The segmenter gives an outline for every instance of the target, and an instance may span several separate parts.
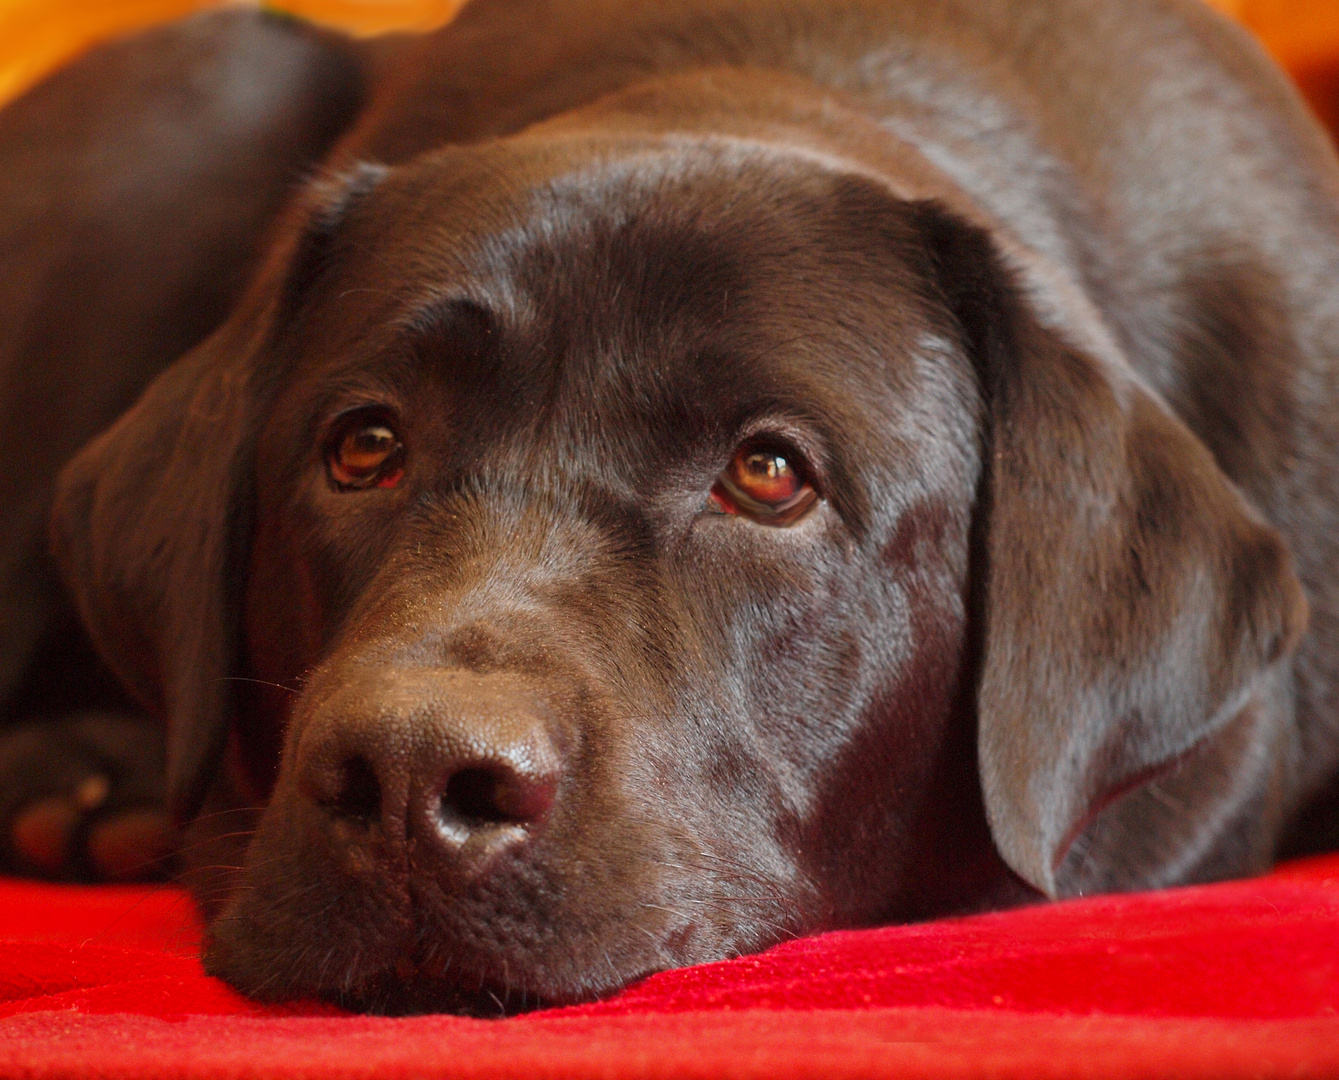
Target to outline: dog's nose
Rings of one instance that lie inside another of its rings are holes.
[[[493,854],[526,841],[549,816],[558,793],[561,770],[544,701],[518,677],[449,672],[379,672],[329,699],[309,723],[299,744],[299,785],[353,844],[368,842],[382,850],[399,850],[402,840],[412,850],[415,864],[431,863],[435,872],[467,874],[485,864]]]

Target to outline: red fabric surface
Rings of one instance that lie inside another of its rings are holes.
[[[59,887],[0,880],[0,1075],[7,1077],[525,1077],[867,1077],[1339,1077],[1339,855],[1290,864],[1263,879],[1150,894],[1097,898],[962,919],[829,935],[783,944],[761,955],[657,975],[606,1002],[497,1021],[434,1017],[391,1019],[345,1016],[321,1006],[260,1007],[203,974],[194,951],[200,933],[188,900],[177,890]]]

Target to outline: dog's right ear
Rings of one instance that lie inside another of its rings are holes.
[[[976,567],[981,641],[977,693],[978,759],[987,818],[1000,853],[1020,876],[1051,897],[1102,889],[1144,887],[1194,875],[1252,870],[1262,857],[1246,833],[1266,816],[1252,800],[1270,780],[1271,755],[1261,740],[1286,724],[1266,704],[1307,624],[1307,605],[1286,544],[1223,473],[1208,449],[1138,374],[1083,310],[1017,257],[1007,260],[995,234],[937,203],[914,207],[933,264],[929,274],[975,366],[985,406],[984,469],[976,515],[983,534]],[[1208,766],[1177,778],[1198,753]],[[1175,797],[1161,786],[1181,782]]]
[[[323,271],[343,217],[385,174],[378,166],[358,166],[343,175],[314,183],[238,311],[214,335],[157,377],[136,405],[67,464],[58,481],[51,527],[52,545],[63,576],[99,652],[130,691],[168,726],[168,804],[180,822],[193,817],[209,790],[226,747],[239,654],[241,592],[250,539],[254,425],[284,362],[274,345],[280,328],[296,315],[306,290]]]

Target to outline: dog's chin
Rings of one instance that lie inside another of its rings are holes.
[[[335,987],[312,986],[304,988],[291,985],[277,993],[265,986],[248,987],[234,984],[237,989],[261,1000],[280,1001],[299,999],[323,1001],[352,1012],[386,1016],[405,1016],[437,1013],[487,1019],[499,1019],[533,1011],[588,1003],[614,993],[651,972],[604,986],[575,986],[561,991],[530,989],[523,981],[459,973],[454,976],[409,974],[389,969],[371,974],[351,986]]]
[[[649,969],[626,978],[609,978],[600,984],[584,981],[538,988],[539,978],[530,973],[497,963],[476,967],[446,959],[424,965],[415,972],[402,963],[370,973],[355,986],[335,991],[320,991],[318,996],[340,1007],[362,1013],[393,1016],[444,1013],[480,1018],[502,1018],[527,1012],[586,1003],[610,995],[652,973]]]
[[[369,950],[343,962],[328,957],[316,967],[284,968],[277,956],[263,957],[246,945],[212,934],[204,953],[204,969],[246,996],[262,1002],[322,1001],[358,1013],[393,1016],[441,1013],[480,1018],[500,1018],[536,1010],[580,1004],[606,997],[653,973],[657,967],[641,967],[625,976],[610,969],[603,980],[575,977],[565,978],[553,971],[529,971],[514,961],[449,950],[435,952],[435,959],[410,959],[394,948]]]
[[[457,980],[433,977],[403,977],[391,970],[378,977],[373,978],[353,990],[323,994],[324,999],[342,1008],[361,1013],[388,1016],[402,1016],[439,1013],[486,1019],[497,1019],[537,1010],[576,1004],[597,999],[601,995],[597,990],[580,991],[567,995],[546,995],[514,984],[481,980]]]

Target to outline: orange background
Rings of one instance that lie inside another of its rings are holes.
[[[61,62],[99,39],[218,4],[220,0],[0,0],[0,102],[13,95]],[[1245,22],[1294,76],[1324,119],[1339,131],[1339,0],[1211,0],[1215,5]],[[394,29],[427,29],[446,22],[459,6],[461,0],[276,0],[265,5],[365,34]]]

